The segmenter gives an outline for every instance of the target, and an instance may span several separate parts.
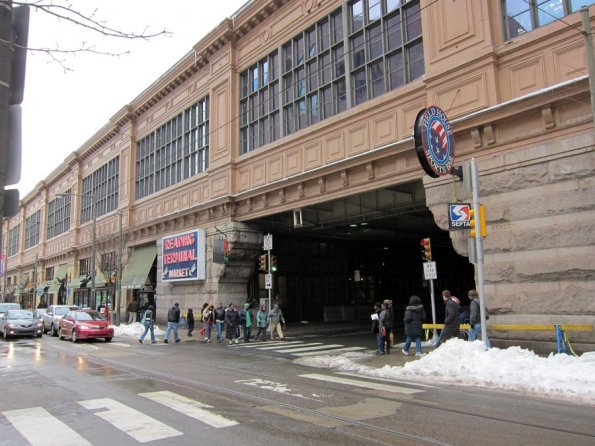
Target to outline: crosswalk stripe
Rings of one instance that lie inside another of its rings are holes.
[[[57,446],[61,445],[78,446],[92,446],[92,444],[43,408],[38,407],[23,409],[1,412],[11,423],[27,440],[33,446]]]
[[[405,387],[384,384],[373,382],[350,379],[334,376],[315,374],[305,374],[298,376],[305,378],[328,382],[336,383],[359,387],[385,391],[393,393],[412,394],[423,392],[422,390],[413,389]]]
[[[170,391],[157,391],[138,394],[141,396],[155,402],[163,405],[169,408],[216,428],[222,428],[237,425],[238,422],[210,412],[205,410],[213,407]]]
[[[310,356],[321,355],[326,354],[339,353],[364,350],[367,348],[365,347],[345,347],[343,348],[331,349],[327,350],[298,353],[294,353],[297,357]],[[324,347],[330,347],[329,345]]]
[[[289,343],[285,342],[283,343],[277,343],[276,345],[264,347],[262,348],[258,348],[258,350],[275,350],[281,348],[285,348],[293,343],[293,347],[297,347],[295,348],[301,347],[319,345],[323,344],[321,343],[313,343],[293,342]]]
[[[292,341],[288,342],[272,341],[264,341],[262,342],[254,342],[239,344],[240,347],[245,348],[250,348],[261,349],[266,347],[275,346],[279,346],[291,344],[301,344],[304,342],[302,341]]]
[[[307,347],[295,346],[295,348],[290,348],[275,350],[276,352],[285,353],[293,353],[311,351],[318,350],[322,350],[337,347],[343,347],[343,345],[336,344],[332,344],[328,345],[322,344],[323,345],[313,346]]]
[[[84,401],[79,401],[79,404],[89,410],[104,409],[108,409],[101,412],[95,412],[95,414],[141,443],[161,439],[182,435],[183,433],[159,421],[121,403],[110,398],[103,398]]]

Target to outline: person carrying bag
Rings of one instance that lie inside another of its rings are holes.
[[[151,343],[155,345],[156,341],[154,331],[155,313],[154,308],[151,304],[146,311],[145,311],[141,320],[141,324],[145,327],[143,332],[139,339],[139,343],[142,344],[145,337],[150,330],[151,338]]]

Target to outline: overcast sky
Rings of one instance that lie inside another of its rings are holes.
[[[65,71],[61,65],[40,52],[28,52],[25,91],[23,105],[23,148],[21,181],[18,185],[21,199],[58,167],[69,154],[77,150],[117,112],[136,97],[190,51],[193,45],[225,19],[232,16],[248,0],[170,0],[166,2],[154,0],[73,0],[69,2],[54,0],[56,4],[70,4],[76,10],[89,14],[95,12],[96,19],[122,31],[139,33],[156,33],[164,29],[171,32],[171,36],[155,37],[149,41],[106,38],[98,34],[85,32],[82,28],[57,19],[46,13],[31,9],[29,36],[29,48],[79,48],[84,41],[105,52],[124,52],[129,50],[132,54],[115,57],[80,53],[75,56],[57,55],[70,71]]]

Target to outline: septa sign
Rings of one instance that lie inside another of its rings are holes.
[[[448,203],[449,225],[449,230],[461,230],[470,229],[470,217],[471,203]]]
[[[449,174],[453,168],[455,155],[455,147],[454,136],[449,122],[444,111],[436,106],[431,106],[420,111],[417,116],[414,127],[414,134],[415,150],[421,165],[425,172],[430,176],[434,178]]]

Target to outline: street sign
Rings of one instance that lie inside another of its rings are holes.
[[[264,242],[263,249],[266,251],[272,250],[273,248],[273,238],[272,234],[268,234],[264,236]]]
[[[470,211],[472,207],[470,203],[448,203],[449,225],[449,230],[463,230],[470,229]]]
[[[268,273],[266,274],[265,275],[265,289],[272,289],[272,274]]]
[[[436,262],[425,262],[423,263],[424,271],[424,279],[426,280],[430,280],[437,279],[437,275]]]

